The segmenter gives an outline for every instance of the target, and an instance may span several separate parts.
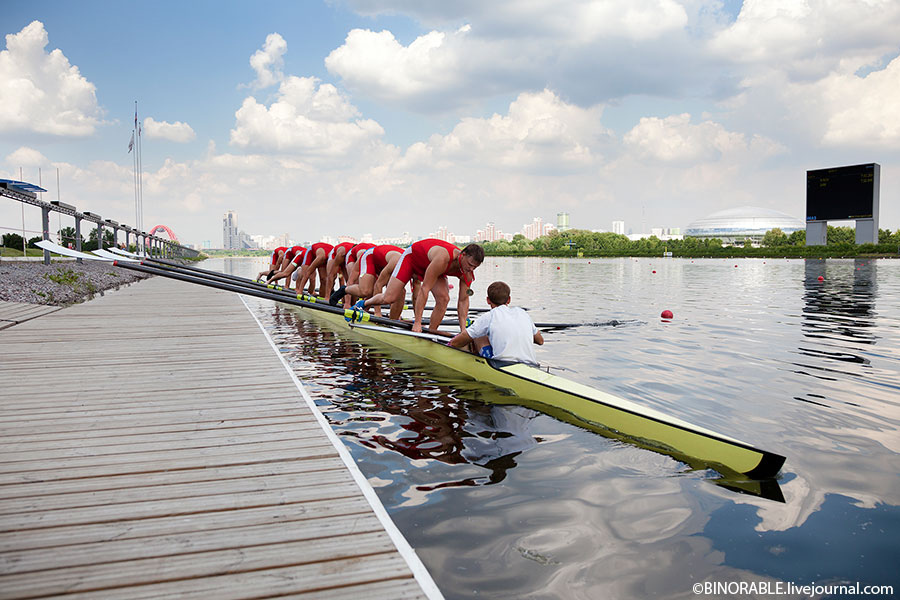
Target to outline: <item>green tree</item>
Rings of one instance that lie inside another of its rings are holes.
[[[5,247],[19,250],[21,251],[23,247],[23,238],[21,235],[13,233],[7,233],[2,235],[2,245]]]
[[[103,248],[114,246],[114,240],[112,231],[108,229],[104,229],[103,238]],[[89,243],[93,242],[94,247],[91,249],[97,249],[96,242],[97,244],[97,231],[96,227],[91,228],[89,236]]]
[[[65,246],[71,242],[75,246],[76,238],[75,231],[74,227],[66,227],[59,230],[58,233],[62,245]],[[85,237],[81,236],[83,242]]]
[[[798,230],[791,233],[788,237],[788,244],[792,246],[804,246],[806,243],[806,234],[805,230]]]
[[[851,227],[839,227],[827,226],[827,246],[846,245],[855,245],[855,230]]]
[[[766,232],[762,240],[762,246],[769,247],[783,246],[788,244],[788,236],[779,228],[774,228]]]

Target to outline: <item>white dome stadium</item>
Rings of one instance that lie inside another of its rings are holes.
[[[756,244],[760,242],[767,231],[776,228],[780,229],[788,235],[795,231],[803,231],[807,228],[805,222],[799,219],[775,210],[756,207],[745,206],[736,208],[719,211],[690,223],[685,230],[684,235],[704,239],[719,238],[726,244],[741,242],[749,238]]]

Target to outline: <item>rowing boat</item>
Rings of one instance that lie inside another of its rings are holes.
[[[446,338],[411,332],[409,323],[364,315],[364,322],[346,322],[355,312],[267,288],[254,281],[196,269],[184,269],[173,265],[145,261],[139,265],[132,263],[115,263],[124,268],[134,269],[286,303],[340,331],[356,333],[376,342],[400,349],[499,388],[505,392],[504,401],[528,406],[611,437],[671,456],[697,469],[712,468],[725,476],[722,485],[777,499],[781,495],[770,490],[778,487],[774,480],[785,460],[783,456],[757,448],[748,443],[698,426],[662,412],[528,365],[488,359],[445,345]],[[770,491],[760,490],[767,481]]]

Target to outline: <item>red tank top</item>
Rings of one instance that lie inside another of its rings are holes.
[[[333,247],[330,253],[329,258],[335,258],[339,252],[343,247],[345,256],[355,244],[354,242],[343,242]]]
[[[301,266],[306,253],[306,248],[301,246],[296,246],[292,248],[295,250],[295,254],[291,262],[296,265]]]
[[[362,253],[371,248],[375,247],[375,244],[365,243],[359,243],[352,247],[347,253],[345,257],[345,263],[349,264],[357,261]]]
[[[380,272],[387,264],[387,254],[393,251],[403,253],[403,249],[393,245],[380,245],[374,247],[373,254],[376,269]]]
[[[451,260],[448,266],[441,275],[449,275],[454,269],[459,270],[457,259],[454,259],[454,251],[459,249],[452,243],[436,239],[424,239],[412,244],[411,258],[413,259],[413,273],[423,280],[425,275],[426,270],[430,264],[428,254],[431,249],[436,246],[444,248],[448,253]],[[461,272],[458,274],[452,274],[468,285],[474,281],[474,274],[466,278]]]
[[[288,250],[286,247],[277,247],[273,252],[272,258],[271,261],[272,264],[276,263],[277,260],[278,262],[278,257],[279,253],[284,252]]]
[[[305,266],[312,264],[313,260],[316,258],[318,250],[321,249],[325,251],[326,256],[330,253],[333,247],[331,244],[319,242],[312,245],[308,250],[305,258],[303,264]]]

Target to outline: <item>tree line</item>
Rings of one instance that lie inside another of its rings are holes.
[[[21,251],[23,247],[23,237],[15,233],[7,233],[2,235],[2,246],[8,248]],[[61,240],[60,244],[67,247],[70,243],[74,249],[76,245],[75,227],[66,227],[61,229],[57,233],[57,240]],[[87,240],[82,234],[82,251],[89,251],[98,249],[97,238],[97,228],[91,228]],[[107,248],[115,245],[112,231],[104,228],[103,243],[103,247]],[[38,249],[37,243],[43,239],[42,236],[35,236],[28,239],[26,243],[27,248]]]
[[[849,256],[861,254],[898,254],[900,250],[900,229],[894,232],[884,229],[879,230],[879,243],[855,245],[855,228],[827,226],[827,246],[806,246],[806,232],[802,230],[786,234],[781,229],[775,228],[766,232],[759,247],[755,247],[749,238],[733,245],[725,245],[721,239],[702,239],[689,236],[679,240],[661,240],[655,236],[632,241],[627,236],[608,232],[596,232],[574,229],[563,232],[553,231],[549,235],[529,240],[519,233],[510,241],[482,242],[486,254],[500,256],[659,256],[669,251],[674,256],[696,257],[707,256]]]

